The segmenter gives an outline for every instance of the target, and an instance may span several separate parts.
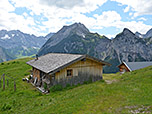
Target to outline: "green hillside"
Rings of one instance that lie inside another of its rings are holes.
[[[144,69],[128,73],[122,75],[116,74],[104,74],[104,81],[99,81],[94,83],[81,85],[76,87],[72,89],[65,89],[62,91],[51,92],[50,94],[42,94],[38,91],[30,84],[22,81],[23,77],[29,74],[31,67],[24,64],[32,58],[24,58],[2,63],[0,63],[0,76],[5,72],[7,76],[11,76],[16,78],[17,89],[15,93],[13,90],[13,80],[6,77],[9,81],[9,87],[6,86],[6,90],[4,91],[0,87],[0,113],[3,114],[13,113],[17,113],[24,114],[22,113],[31,114],[72,114],[70,113],[79,114],[114,114],[139,113],[152,113],[152,66],[148,67]]]

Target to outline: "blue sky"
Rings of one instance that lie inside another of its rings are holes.
[[[152,0],[70,0],[72,1],[66,0],[1,0],[0,9],[0,29],[13,30],[19,30],[26,33],[33,34],[38,36],[42,35],[44,36],[51,32],[56,32],[60,29],[65,25],[69,25],[76,22],[80,22],[84,24],[91,32],[97,32],[102,35],[105,35],[110,38],[121,32],[125,28],[129,28],[133,33],[137,31],[144,34],[152,27]]]

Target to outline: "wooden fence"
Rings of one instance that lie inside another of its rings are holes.
[[[3,90],[3,92],[6,88],[6,84],[8,88],[9,86],[9,81],[13,81],[14,82],[13,86],[14,84],[14,91],[16,91],[16,78],[10,76],[6,76],[4,73],[0,78],[0,88],[4,89]],[[2,88],[2,84],[3,82],[3,86]]]

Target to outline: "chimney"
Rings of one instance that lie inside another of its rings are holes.
[[[34,60],[38,60],[38,55],[36,53],[36,59]]]

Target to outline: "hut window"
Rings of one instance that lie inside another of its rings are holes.
[[[73,70],[72,69],[68,69],[67,72],[67,76],[72,76],[73,74]]]

